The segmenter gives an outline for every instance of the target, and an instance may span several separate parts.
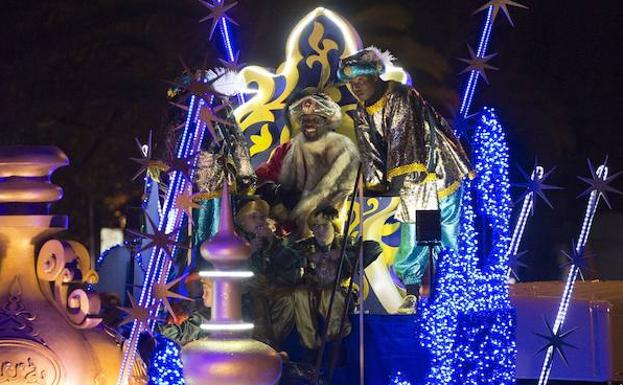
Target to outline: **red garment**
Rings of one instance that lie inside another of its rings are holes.
[[[266,182],[273,182],[278,183],[279,175],[282,165],[283,160],[285,157],[291,146],[290,141],[285,143],[281,144],[275,148],[267,161],[262,163],[256,170],[256,174],[258,179],[258,184]]]

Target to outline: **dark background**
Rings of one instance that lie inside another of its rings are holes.
[[[188,0],[105,0],[13,1],[5,1],[0,16],[0,116],[1,144],[55,144],[66,152],[72,165],[55,173],[55,181],[65,188],[65,197],[55,210],[70,215],[71,230],[68,235],[89,245],[89,227],[117,227],[143,191],[140,183],[130,181],[138,166],[127,159],[138,154],[133,137],[144,139],[152,129],[161,152],[164,148],[167,106],[165,80],[175,79],[182,71],[179,56],[191,67],[199,67],[206,57],[209,65],[217,65],[217,52],[208,38],[209,24],[196,22],[209,13],[199,2]],[[566,189],[549,193],[555,209],[551,210],[542,202],[537,203],[535,216],[530,219],[523,246],[530,253],[524,258],[529,267],[520,271],[524,280],[556,279],[560,274],[560,248],[567,249],[571,239],[577,237],[586,199],[574,199],[585,187],[575,176],[588,176],[587,157],[598,163],[609,153],[612,172],[623,169],[621,123],[623,116],[623,54],[623,5],[618,1],[559,0],[555,1],[521,0],[529,9],[510,8],[516,28],[512,28],[502,13],[497,18],[489,51],[499,54],[490,62],[501,71],[489,71],[490,86],[480,84],[473,110],[485,105],[495,107],[509,135],[513,163],[529,170],[536,156],[546,167],[559,166],[549,181]],[[282,61],[287,34],[297,21],[316,6],[323,5],[347,17],[359,32],[365,45],[372,44],[391,50],[412,76],[417,87],[449,119],[456,111],[465,76],[456,76],[465,66],[455,58],[468,56],[465,43],[476,45],[484,14],[472,15],[485,1],[445,0],[433,1],[362,1],[242,0],[229,14],[241,25],[237,30],[242,62],[275,67]],[[613,213],[601,205],[589,246],[596,255],[594,275],[604,279],[623,279],[623,236],[622,199],[612,195]],[[520,177],[513,165],[512,179]],[[623,177],[613,185],[623,188]]]

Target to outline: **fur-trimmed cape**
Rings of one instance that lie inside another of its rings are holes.
[[[359,153],[356,145],[346,136],[333,132],[328,132],[325,136],[314,141],[307,141],[301,132],[291,140],[292,144],[283,161],[279,176],[279,182],[283,185],[302,191],[302,198],[291,213],[291,218],[301,224],[305,224],[308,215],[317,207],[324,204],[339,207],[354,187],[359,158]]]

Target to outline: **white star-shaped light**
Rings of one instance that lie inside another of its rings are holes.
[[[509,22],[513,26],[514,26],[507,6],[513,6],[528,9],[528,7],[526,6],[511,0],[490,0],[472,14],[475,14],[481,12],[488,9],[489,7],[493,7],[492,18],[492,23],[498,15],[500,9],[503,11]]]
[[[495,53],[482,57],[477,56],[469,45],[467,45],[470,57],[469,59],[461,58],[457,59],[468,64],[468,66],[464,70],[459,73],[459,75],[467,72],[476,71],[483,79],[488,85],[489,83],[486,73],[486,70],[498,70],[498,68],[486,63],[498,54]]]
[[[203,6],[210,10],[210,14],[198,21],[201,23],[205,21],[212,20],[210,31],[209,39],[212,39],[214,33],[221,19],[225,19],[236,25],[240,25],[232,19],[226,12],[236,6],[238,2],[236,1],[227,5],[226,0],[215,0],[215,2],[210,2],[203,0],[199,0]]]
[[[585,190],[580,194],[579,193],[578,198],[589,194],[593,191],[597,191],[599,195],[603,198],[609,208],[612,209],[611,205],[608,198],[607,193],[610,192],[621,195],[623,195],[623,192],[609,185],[612,181],[614,179],[623,173],[623,172],[618,172],[611,176],[604,179],[598,176],[596,171],[594,168],[589,158],[587,161],[591,175],[591,177],[587,178],[578,176],[579,179],[585,182],[591,186]],[[608,157],[607,156],[603,163],[605,167],[607,163]]]
[[[165,284],[161,284],[157,283],[153,285],[153,297],[161,301],[164,307],[177,323],[177,318],[174,312],[170,303],[169,298],[172,298],[189,301],[192,301],[192,299],[172,291],[171,288],[185,278],[186,278],[187,274],[185,274]]]
[[[536,172],[537,162],[535,161],[533,172],[534,177],[530,177],[520,166],[518,168],[525,182],[515,184],[515,186],[525,188],[517,201],[522,201],[527,194],[532,193],[533,197],[538,196],[551,208],[553,208],[553,206],[545,194],[545,190],[555,190],[562,189],[562,187],[552,185],[544,183],[545,181],[556,168],[554,167],[548,171],[543,173],[543,175],[539,178]],[[531,210],[532,215],[534,212],[535,204],[533,203]]]

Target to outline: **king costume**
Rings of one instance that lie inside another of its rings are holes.
[[[367,100],[360,100],[355,115],[355,128],[367,191],[383,195],[398,196],[401,200],[394,216],[401,223],[401,244],[394,266],[396,271],[413,295],[417,296],[428,260],[427,248],[415,244],[415,219],[417,210],[441,210],[442,242],[444,247],[456,248],[460,209],[462,179],[471,174],[469,159],[449,124],[420,95],[413,87],[393,81],[382,81],[380,76],[393,59],[388,52],[382,53],[374,47],[370,47],[342,60],[337,74],[340,79],[353,85],[353,81],[366,81],[374,83],[374,91]]]

